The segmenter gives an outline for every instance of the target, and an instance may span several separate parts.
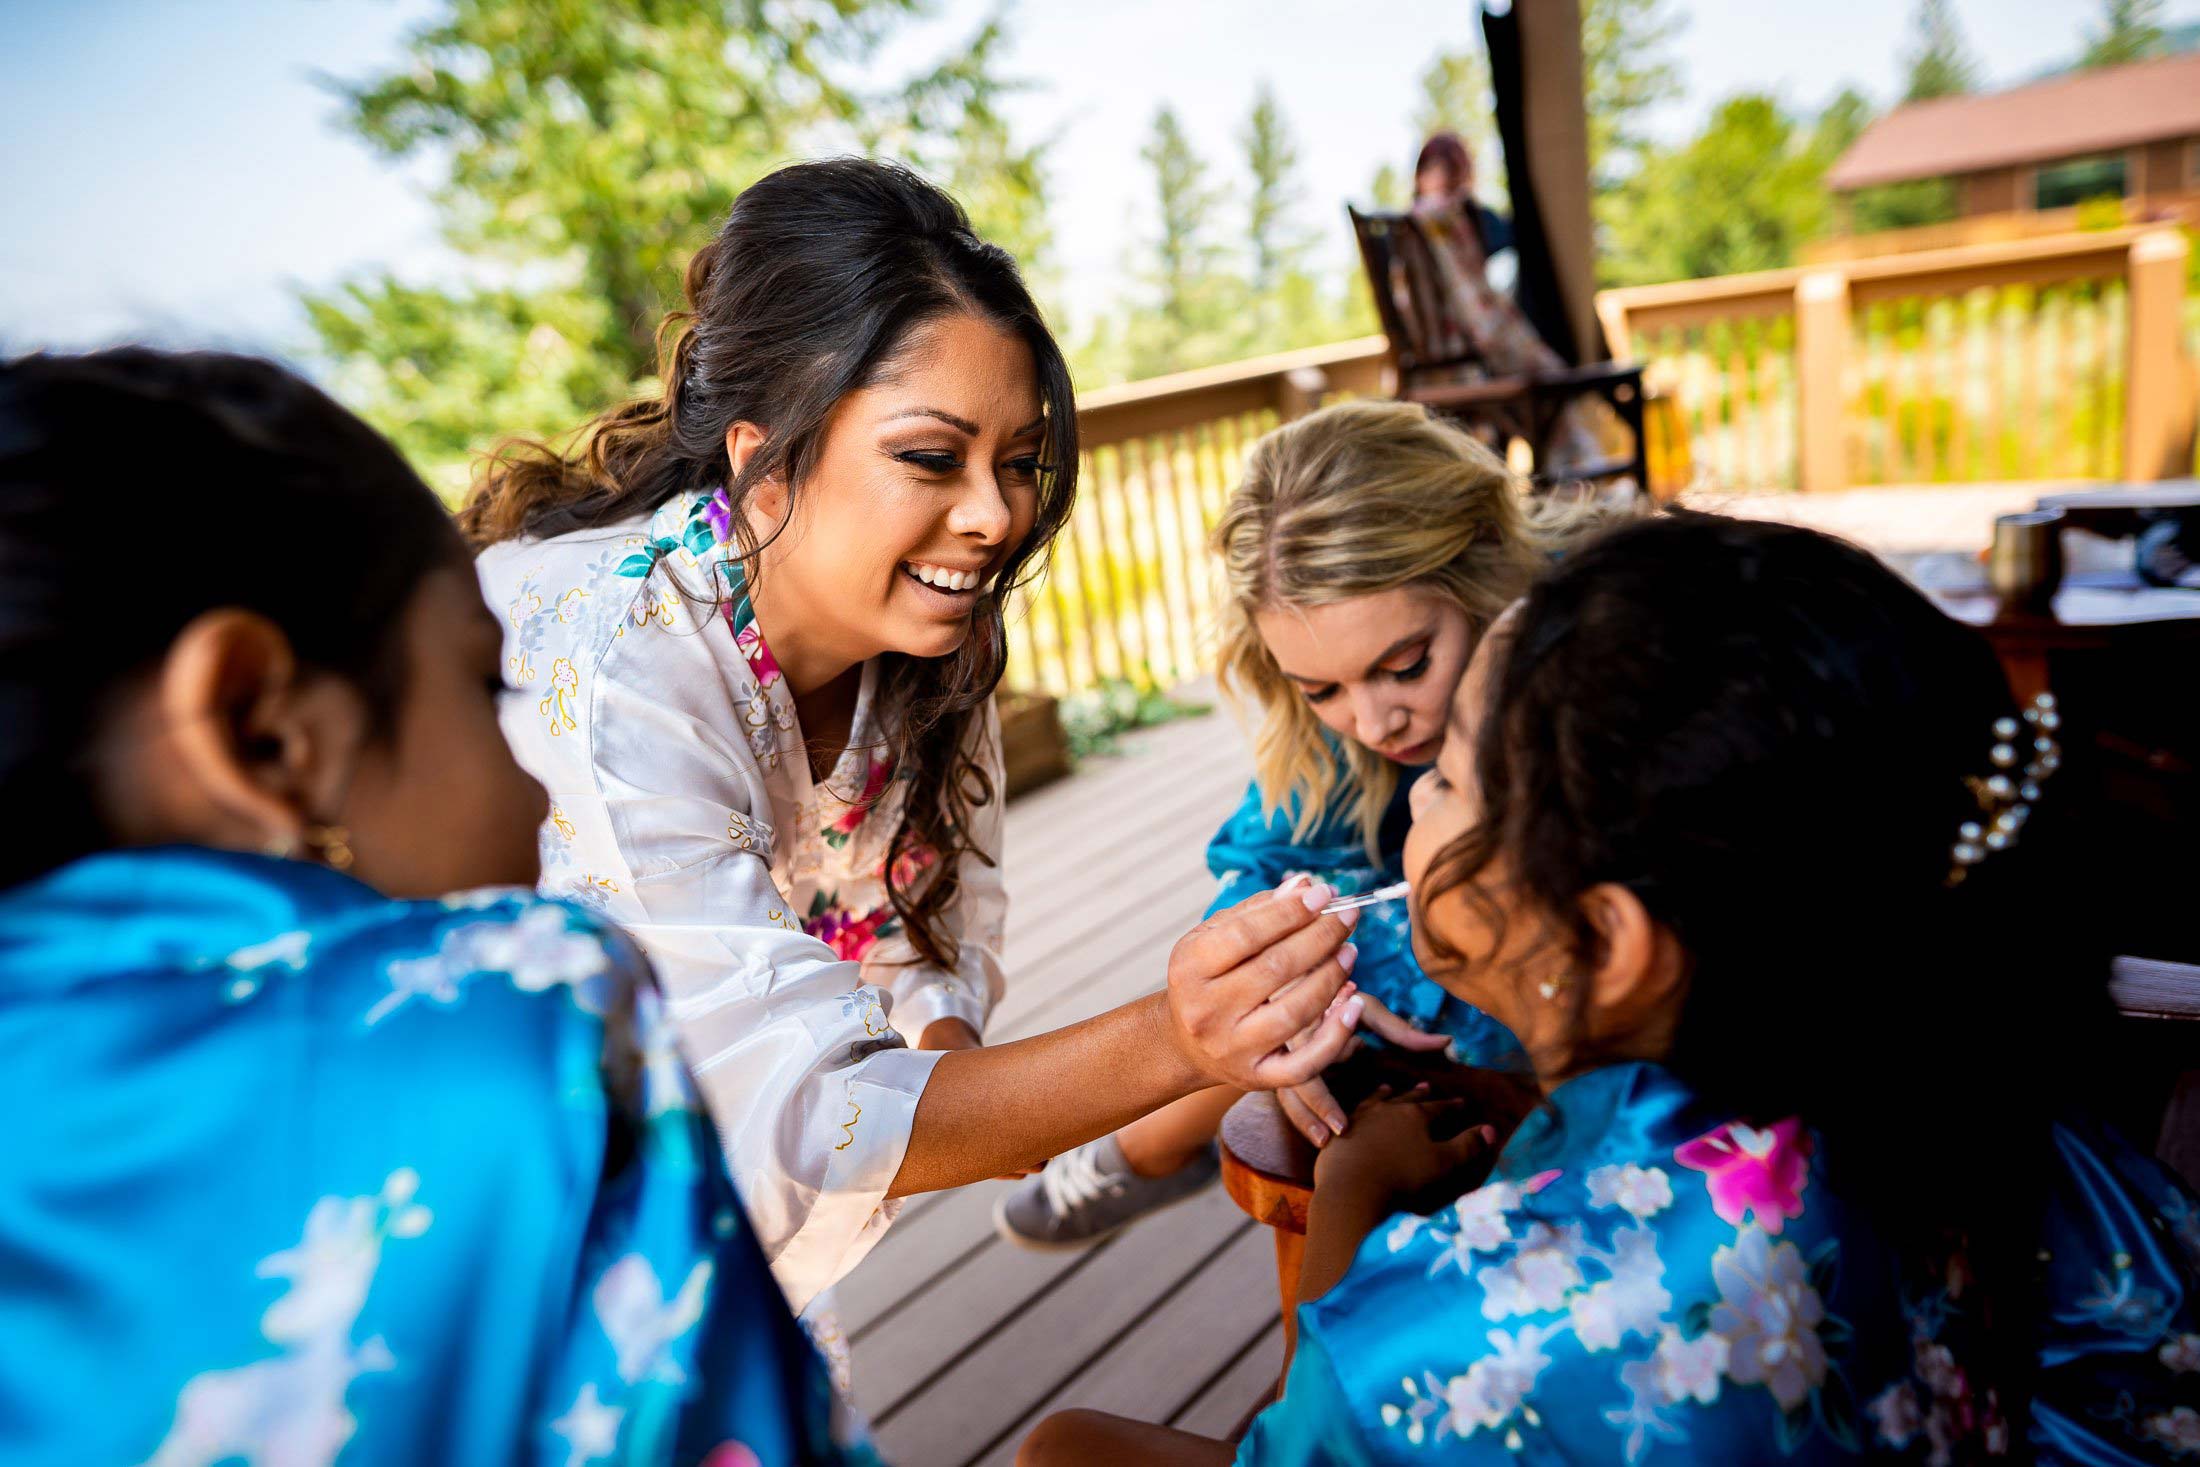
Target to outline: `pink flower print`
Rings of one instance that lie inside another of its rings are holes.
[[[768,688],[781,678],[781,670],[768,646],[764,641],[757,623],[753,621],[736,632],[735,641],[754,672],[761,688]]]
[[[753,1450],[741,1442],[729,1440],[715,1448],[703,1459],[702,1467],[761,1467],[761,1460]]]
[[[891,758],[873,758],[869,765],[863,789],[858,796],[828,828],[833,832],[843,834],[853,833],[877,802],[892,779],[894,763]]]
[[[825,943],[843,960],[861,961],[878,941],[881,926],[893,917],[892,907],[886,906],[860,916],[840,909],[828,910],[805,921],[804,928]]]
[[[1778,1235],[1786,1218],[1802,1216],[1802,1195],[1807,1179],[1808,1144],[1799,1118],[1791,1117],[1762,1130],[1734,1122],[1676,1147],[1674,1155],[1678,1164],[1704,1173],[1714,1210],[1721,1219],[1739,1228],[1750,1214],[1769,1233]]]
[[[896,888],[905,892],[912,890],[918,876],[933,865],[938,859],[936,851],[928,845],[918,845],[906,850],[894,860],[892,868],[892,883]]]

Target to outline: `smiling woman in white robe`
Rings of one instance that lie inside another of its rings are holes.
[[[1067,517],[1076,475],[1075,411],[1065,365],[1006,254],[976,238],[955,203],[902,169],[848,159],[786,168],[750,187],[688,270],[689,314],[661,371],[664,395],[613,411],[581,437],[572,455],[524,445],[501,456],[465,513],[488,600],[507,617],[507,736],[554,802],[543,836],[548,889],[588,901],[633,932],[653,958],[766,1255],[798,1310],[856,1264],[892,1221],[899,1197],[1022,1170],[1201,1086],[1295,1084],[1334,1058],[1351,1028],[1349,918],[1317,915],[1324,891],[1254,900],[1195,929],[1172,952],[1166,990],[1050,1035],[983,1048],[981,1026],[1001,986],[1001,759],[990,701],[1004,662],[1003,604]]]

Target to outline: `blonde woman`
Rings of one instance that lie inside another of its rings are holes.
[[[1351,894],[1399,880],[1411,775],[1434,760],[1452,697],[1480,635],[1583,519],[1583,512],[1534,506],[1497,457],[1467,434],[1416,405],[1366,400],[1333,406],[1275,430],[1256,443],[1214,537],[1229,591],[1222,629],[1221,682],[1252,723],[1256,776],[1242,804],[1210,842],[1207,864],[1219,879],[1210,914],[1301,874]],[[997,1204],[996,1227],[1007,1240],[1035,1248],[1083,1247],[1204,1186],[1216,1173],[1212,1142],[1222,1115],[1241,1093],[1225,1087],[1198,1093],[1059,1157]],[[1518,1051],[1509,1032],[1425,978],[1413,955],[1404,903],[1369,907],[1355,934],[1363,1032],[1408,1048],[1445,1049],[1468,1065],[1510,1065]],[[1288,1117],[1318,1148],[1345,1130],[1346,1113],[1319,1077],[1276,1094]]]

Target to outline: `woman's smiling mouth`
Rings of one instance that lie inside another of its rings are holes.
[[[935,604],[964,608],[971,604],[989,579],[988,567],[960,569],[923,561],[905,560],[899,566],[901,574],[919,587],[927,599],[937,598]]]

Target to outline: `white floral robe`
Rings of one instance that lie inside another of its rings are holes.
[[[902,1163],[919,1097],[939,1056],[905,1047],[936,1019],[958,1016],[980,1030],[1003,985],[999,958],[1005,899],[996,866],[966,856],[960,895],[946,925],[960,943],[954,972],[921,962],[884,909],[883,859],[907,789],[878,768],[892,722],[874,703],[875,665],[866,664],[848,750],[822,785],[813,783],[791,696],[747,612],[718,497],[690,494],[622,525],[494,546],[477,563],[487,600],[505,619],[508,680],[522,692],[508,701],[503,726],[521,763],[547,787],[554,807],[543,831],[544,891],[585,901],[631,930],[654,960],[759,1239],[794,1307],[800,1311],[865,1256],[900,1209],[884,1195]],[[998,721],[989,712],[972,751],[1001,787]],[[977,812],[971,834],[979,850],[1001,851],[999,800]]]

